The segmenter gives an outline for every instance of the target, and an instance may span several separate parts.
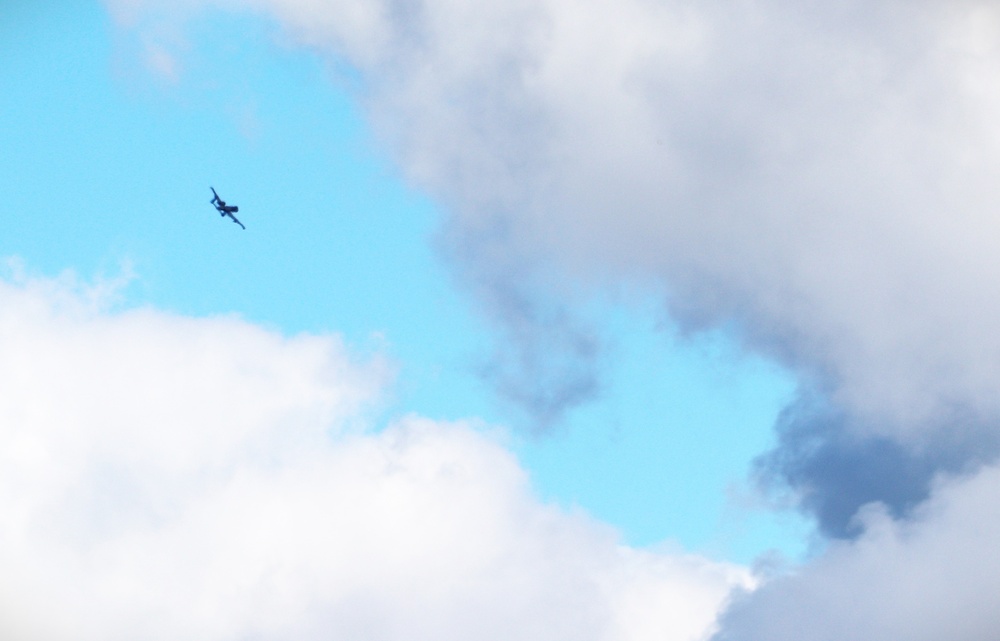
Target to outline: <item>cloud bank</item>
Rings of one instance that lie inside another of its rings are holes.
[[[309,639],[612,639],[701,639],[733,585],[748,585],[746,571],[690,556],[632,549],[619,545],[614,531],[585,517],[538,502],[524,472],[496,435],[480,427],[408,417],[373,432],[370,415],[392,370],[378,359],[358,359],[335,336],[281,336],[235,318],[185,318],[150,309],[107,311],[107,293],[67,277],[55,280],[18,278],[0,281],[0,594],[0,638],[39,641],[198,639],[209,641]]]
[[[723,632],[715,637],[716,641],[862,639],[878,638],[923,641],[945,638],[983,640],[995,638],[1000,626],[1000,616],[995,607],[995,596],[1000,588],[1000,562],[993,550],[1000,531],[1000,512],[996,498],[1000,490],[1000,470],[991,467],[968,479],[939,484],[930,500],[921,505],[909,521],[895,521],[877,506],[871,505],[859,514],[865,533],[855,541],[835,543],[827,553],[794,576],[775,580],[741,601],[737,601],[723,619]]]
[[[727,326],[749,349],[773,358],[799,375],[804,393],[779,421],[779,445],[760,459],[760,472],[816,516],[822,532],[844,541],[796,575],[750,596],[725,618],[721,639],[786,638],[775,621],[792,621],[800,638],[903,638],[929,638],[948,621],[967,638],[995,638],[998,625],[971,596],[967,607],[948,604],[931,574],[948,572],[955,595],[996,593],[968,561],[983,549],[974,526],[994,527],[971,507],[973,496],[994,503],[1000,378],[1000,258],[997,217],[1000,202],[1000,8],[988,1],[850,2],[557,0],[467,3],[456,0],[340,2],[256,0],[205,4],[265,12],[283,24],[291,38],[355,66],[362,78],[362,99],[372,123],[406,173],[450,211],[445,239],[490,313],[516,329],[526,320],[540,324],[538,331],[516,331],[525,354],[548,358],[546,334],[572,312],[573,287],[639,285],[659,295],[672,318],[688,331]],[[542,315],[491,303],[524,297],[562,311]],[[587,371],[589,350],[573,356],[574,339],[561,352],[570,372]],[[534,359],[511,360],[530,381]],[[116,0],[114,8],[156,3]],[[964,563],[943,562],[957,548]]]

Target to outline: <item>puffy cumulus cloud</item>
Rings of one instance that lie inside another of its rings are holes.
[[[690,556],[622,547],[609,527],[536,501],[524,472],[499,438],[480,428],[410,417],[373,432],[368,417],[392,369],[377,359],[356,359],[335,336],[280,336],[234,317],[190,319],[150,309],[107,310],[108,291],[73,280],[0,279],[0,597],[0,638],[31,641],[157,639],[453,639],[694,640],[704,636],[732,585],[747,585],[746,571]]]
[[[928,641],[945,638],[980,640],[995,639],[1000,628],[1000,615],[995,606],[995,596],[1000,588],[1000,560],[993,550],[1000,531],[1000,511],[996,498],[1000,490],[1000,468],[990,467],[967,479],[938,484],[931,499],[922,505],[911,520],[901,523],[890,518],[880,506],[872,504],[858,516],[864,522],[865,534],[854,541],[836,543],[820,558],[794,575],[778,579],[737,601],[722,619],[722,628],[714,641],[806,641],[834,639],[905,639],[909,641]]]

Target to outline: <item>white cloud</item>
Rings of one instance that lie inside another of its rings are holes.
[[[283,337],[232,317],[193,319],[149,309],[106,311],[101,292],[68,278],[0,280],[0,620],[0,637],[16,640],[204,639],[508,639],[695,640],[707,629],[731,587],[748,580],[743,570],[680,554],[629,549],[619,544],[614,531],[584,516],[539,503],[516,460],[488,430],[409,416],[373,433],[367,414],[391,375],[379,359],[362,362],[334,336]]]

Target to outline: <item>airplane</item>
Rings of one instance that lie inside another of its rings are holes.
[[[214,205],[222,217],[228,216],[237,224],[245,230],[245,227],[233,214],[239,211],[239,206],[227,205],[225,201],[220,198],[214,189],[214,187],[210,187],[214,196],[210,203]]]

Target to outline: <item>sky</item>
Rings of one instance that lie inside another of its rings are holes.
[[[991,639],[997,635],[995,554],[1000,363],[997,248],[1000,153],[1000,12],[990,3],[824,3],[555,0],[474,3],[274,0],[108,0],[102,3],[5,3],[0,14],[0,433],[0,631],[12,639],[444,639],[759,640],[852,638]],[[245,231],[212,209],[210,185],[239,210]]]

